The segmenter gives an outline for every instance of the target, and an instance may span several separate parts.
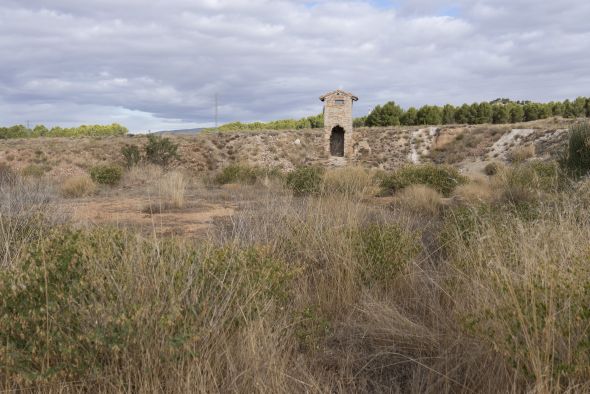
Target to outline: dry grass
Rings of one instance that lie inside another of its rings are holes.
[[[96,185],[91,178],[87,175],[82,175],[78,176],[74,176],[66,179],[61,186],[60,190],[63,197],[70,198],[76,198],[85,197],[93,195],[96,191]]]
[[[166,204],[174,208],[183,208],[185,204],[185,197],[188,183],[186,177],[180,172],[174,171],[166,174],[164,176],[160,181],[158,186],[159,194]]]
[[[397,204],[413,213],[428,215],[436,215],[440,210],[443,205],[443,200],[440,193],[428,186],[419,184],[417,185],[411,185],[401,190],[397,195]]]
[[[360,197],[374,195],[379,191],[378,183],[375,178],[374,173],[370,170],[359,167],[345,167],[343,168],[327,170],[323,175],[322,193],[326,195],[331,194],[343,194],[350,197]]]
[[[532,143],[528,145],[520,146],[513,148],[509,151],[507,156],[510,161],[514,163],[519,163],[531,158],[535,157],[535,147]]]
[[[440,194],[421,185],[409,186],[399,193],[400,204],[393,209],[358,200],[371,185],[364,170],[348,169],[340,178],[330,171],[324,181],[334,191],[300,199],[282,190],[254,185],[235,190],[237,212],[230,220],[218,224],[208,240],[148,237],[109,228],[53,231],[41,224],[35,224],[35,238],[13,231],[10,244],[24,245],[28,253],[10,251],[5,260],[12,270],[0,270],[0,315],[9,317],[0,321],[0,362],[11,367],[0,372],[0,389],[64,392],[92,391],[111,392],[391,392],[395,393],[548,392],[589,392],[590,384],[589,314],[590,205],[582,194],[546,188],[554,198],[528,205],[526,215],[495,197],[492,203],[467,188],[454,193],[477,203],[442,206]],[[177,172],[157,179],[161,188],[183,193],[187,179]],[[506,187],[529,176],[517,174],[506,175]],[[6,225],[8,216],[0,216],[0,224]],[[483,180],[474,180],[468,185],[479,186]],[[165,198],[173,202],[175,193]]]
[[[458,201],[465,202],[472,204],[485,203],[489,203],[493,201],[496,196],[489,180],[483,177],[472,177],[468,184],[460,185],[454,190],[452,197]]]
[[[157,181],[162,177],[163,173],[162,167],[150,164],[144,164],[146,165],[134,166],[128,169],[125,173],[123,177],[122,184],[127,187],[139,187],[148,185],[152,184]]]

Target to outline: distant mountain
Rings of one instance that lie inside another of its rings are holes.
[[[162,131],[154,132],[154,134],[167,134],[184,135],[188,135],[197,134],[203,130],[205,128],[192,128],[194,129],[190,129],[170,130],[164,130]]]

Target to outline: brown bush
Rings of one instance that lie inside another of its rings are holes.
[[[61,186],[61,193],[63,197],[70,198],[75,198],[86,197],[92,195],[96,192],[96,185],[90,177],[86,175],[82,175],[78,176],[74,176],[66,179]]]
[[[519,146],[511,149],[508,153],[508,158],[511,162],[515,163],[519,163],[524,161],[535,156],[535,146],[532,144],[523,146]]]
[[[397,195],[397,201],[400,206],[414,213],[429,215],[434,215],[438,213],[443,204],[441,194],[429,186],[417,184],[409,186],[401,190]]]

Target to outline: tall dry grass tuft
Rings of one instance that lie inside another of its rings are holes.
[[[452,195],[453,199],[471,204],[491,203],[494,199],[498,198],[489,180],[483,177],[472,177],[467,184],[459,185],[454,191]]]
[[[152,184],[162,177],[163,173],[162,167],[157,165],[151,164],[146,164],[142,165],[138,165],[130,167],[123,175],[122,184],[127,187],[139,187],[148,185]]]
[[[183,208],[185,205],[186,189],[187,191],[188,182],[183,173],[176,171],[172,171],[164,175],[160,180],[158,186],[159,197],[163,200],[165,205],[174,208]]]
[[[323,174],[322,193],[326,195],[333,194],[341,194],[353,198],[359,198],[374,195],[378,193],[379,189],[378,183],[372,171],[361,167],[347,167],[343,168],[332,169],[327,171]]]
[[[73,176],[68,178],[62,183],[60,191],[63,197],[70,198],[74,198],[87,197],[95,194],[97,188],[96,185],[89,175],[81,175],[79,176]]]
[[[520,146],[512,148],[508,153],[508,158],[511,162],[516,163],[520,163],[535,156],[535,146],[532,144],[527,144],[529,145]]]
[[[0,184],[0,267],[7,267],[13,264],[29,244],[43,235],[46,226],[63,222],[67,216],[55,206],[56,193],[52,185],[43,179],[28,179],[15,176],[10,183]]]
[[[442,196],[437,191],[430,187],[425,185],[418,185],[409,186],[403,189],[397,194],[396,203],[404,209],[417,214],[428,215],[436,215],[440,210],[443,205]]]

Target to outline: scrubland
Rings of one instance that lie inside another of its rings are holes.
[[[9,392],[325,392],[451,393],[462,392],[590,392],[590,180],[553,161],[530,158],[528,154],[513,163],[497,163],[478,175],[467,175],[446,164],[405,165],[390,171],[352,166],[333,169],[305,166],[286,173],[272,168],[239,164],[199,174],[141,163],[125,171],[111,184],[116,168],[64,182],[47,176],[27,176],[4,165],[0,170],[0,389]],[[148,193],[151,203],[136,208],[152,223],[139,228],[118,223],[84,223],[68,215],[68,204]],[[211,222],[198,236],[180,233],[162,234],[157,231],[159,215],[177,211],[179,216],[201,201],[232,204],[232,214]]]

